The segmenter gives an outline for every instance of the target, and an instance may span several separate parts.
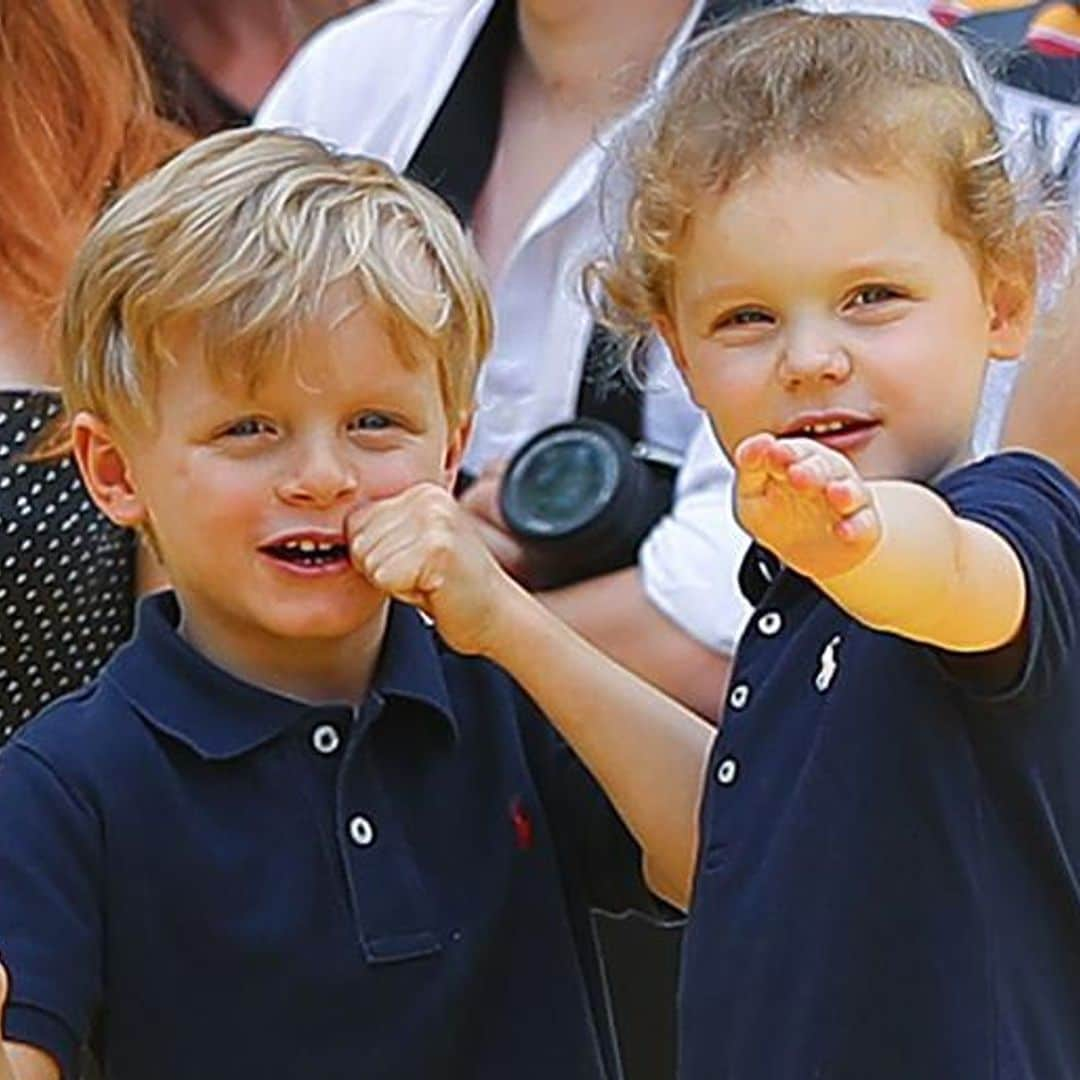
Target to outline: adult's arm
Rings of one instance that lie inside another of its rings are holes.
[[[644,541],[637,566],[536,595],[549,609],[604,653],[713,723],[720,716],[732,655],[750,608],[737,587],[737,567],[750,541],[734,519],[731,494],[733,472],[704,421],[690,443],[679,477],[675,505]],[[464,495],[461,503],[475,519],[489,548],[503,567],[516,577],[527,579],[527,560],[518,542],[508,531],[499,508],[498,494],[502,469],[492,465]]]
[[[556,615],[609,657],[713,723],[720,715],[730,668],[730,654],[707,647],[659,610],[647,596],[638,567],[632,567],[538,595],[539,599]]]
[[[1075,478],[1080,480],[1080,273],[1076,273],[1051,314],[1043,320],[1022,365],[1006,418],[1002,441],[1002,445],[1031,449],[1055,461]]]

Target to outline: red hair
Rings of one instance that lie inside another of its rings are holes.
[[[31,325],[42,326],[54,315],[70,263],[87,229],[111,192],[130,183],[187,141],[185,134],[156,115],[153,92],[130,23],[129,0],[0,0],[0,158],[5,166],[0,191],[0,302],[14,306]]]

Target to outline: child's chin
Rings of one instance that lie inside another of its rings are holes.
[[[291,607],[271,613],[267,620],[276,636],[301,640],[340,640],[360,631],[378,616],[385,602],[385,598],[372,590],[370,595],[360,598],[353,596],[337,598],[336,602]]]

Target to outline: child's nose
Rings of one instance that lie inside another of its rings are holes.
[[[314,440],[298,450],[296,457],[287,473],[278,486],[279,496],[287,502],[320,506],[331,506],[354,495],[357,489],[357,481],[354,470],[342,452],[332,444],[332,440]]]
[[[843,382],[850,376],[852,368],[850,356],[846,348],[834,335],[818,330],[800,330],[789,335],[781,354],[778,374],[787,388],[793,389],[803,385],[824,382]]]

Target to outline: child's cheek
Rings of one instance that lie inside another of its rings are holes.
[[[444,485],[444,475],[442,457],[435,453],[414,452],[390,452],[368,458],[360,466],[359,487],[365,497],[375,501],[398,494],[418,483],[426,482]]]

